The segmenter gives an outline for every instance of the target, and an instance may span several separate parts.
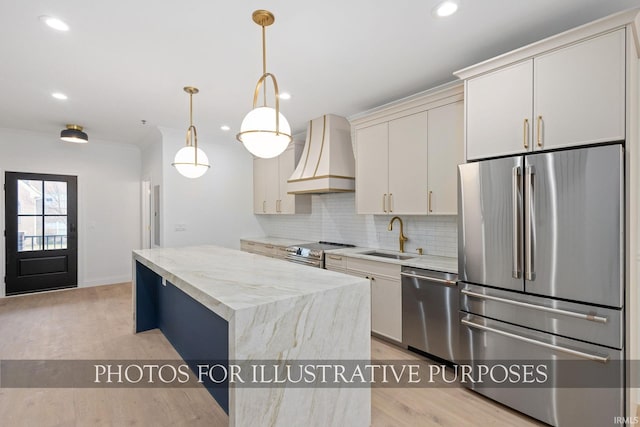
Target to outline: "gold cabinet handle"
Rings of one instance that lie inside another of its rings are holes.
[[[267,200],[263,201],[263,213],[266,213],[266,201]]]
[[[386,199],[387,195],[386,192],[383,196],[383,210],[386,214],[387,211],[386,206]]]
[[[251,246],[255,246],[255,243],[251,242],[247,242],[247,245]]]
[[[328,255],[328,258],[334,260],[340,260],[338,261],[342,260],[342,257],[337,256],[333,255]]]
[[[528,128],[529,122],[528,124],[528,119],[525,118],[524,120],[523,131],[523,144],[525,149],[528,149]]]
[[[275,247],[272,245],[265,245],[265,248],[269,249],[273,249]]]
[[[432,207],[432,195],[433,191],[429,191],[428,198],[428,209],[430,213],[433,212]]]
[[[542,147],[542,143],[541,128],[543,118],[540,114],[537,118],[537,143],[538,147]]]
[[[389,196],[389,212],[393,212],[392,205],[392,193],[390,193]]]

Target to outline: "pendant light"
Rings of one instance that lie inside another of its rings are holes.
[[[187,131],[186,138],[186,146],[180,149],[176,154],[172,165],[176,168],[179,173],[188,178],[197,178],[203,175],[210,167],[209,161],[207,156],[198,146],[197,133],[196,128],[193,124],[193,103],[192,101],[193,95],[199,92],[198,88],[187,86],[183,90],[188,93],[190,98],[190,125]]]
[[[274,75],[266,71],[266,56],[265,27],[270,26],[276,20],[271,12],[264,10],[255,10],[252,15],[253,21],[262,27],[263,73],[258,81],[254,91],[253,108],[245,117],[242,122],[240,131],[237,135],[237,139],[243,143],[246,149],[255,156],[263,158],[272,158],[281,154],[287,147],[292,140],[290,125],[284,116],[280,113],[278,84]],[[267,106],[266,91],[266,78],[272,78],[275,94],[275,109]],[[262,106],[257,107],[257,103],[260,89],[264,83],[264,100]]]
[[[88,135],[83,131],[83,127],[78,125],[72,124],[67,124],[66,129],[62,130],[60,135],[60,139],[67,142],[80,143],[88,143]]]

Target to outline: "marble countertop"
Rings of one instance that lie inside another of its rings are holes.
[[[399,265],[457,274],[458,268],[458,262],[457,258],[440,256],[426,255],[419,255],[412,253],[402,253],[395,251],[381,249],[358,247],[353,248],[344,248],[325,251],[335,255],[341,255],[349,257],[381,262],[385,262]],[[413,256],[412,258],[404,260],[400,260],[369,255],[365,253],[373,251],[397,255]]]
[[[367,280],[322,269],[318,269],[268,257],[210,245],[188,247],[146,249],[133,251],[133,258],[157,273],[223,318],[227,321],[237,311],[256,307],[279,301],[364,283]]]
[[[293,246],[301,244],[318,243],[314,242],[307,241],[300,239],[293,239],[276,237],[262,236],[260,237],[243,237],[239,240],[244,241],[248,241],[263,244],[278,246],[285,246],[283,247]]]

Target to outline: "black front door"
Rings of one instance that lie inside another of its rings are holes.
[[[77,286],[77,180],[75,176],[6,172],[5,178],[6,272],[6,295],[12,295]]]

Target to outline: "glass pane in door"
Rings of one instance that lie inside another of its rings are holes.
[[[58,181],[44,181],[44,211],[45,215],[67,215],[67,183]]]
[[[37,180],[18,180],[18,215],[29,214],[42,214],[42,203],[43,181]]]
[[[67,216],[45,216],[44,225],[45,223],[44,236],[44,250],[59,249],[67,249]]]
[[[27,251],[33,251],[42,250],[42,216],[18,216],[18,246],[17,250],[20,252]]]

